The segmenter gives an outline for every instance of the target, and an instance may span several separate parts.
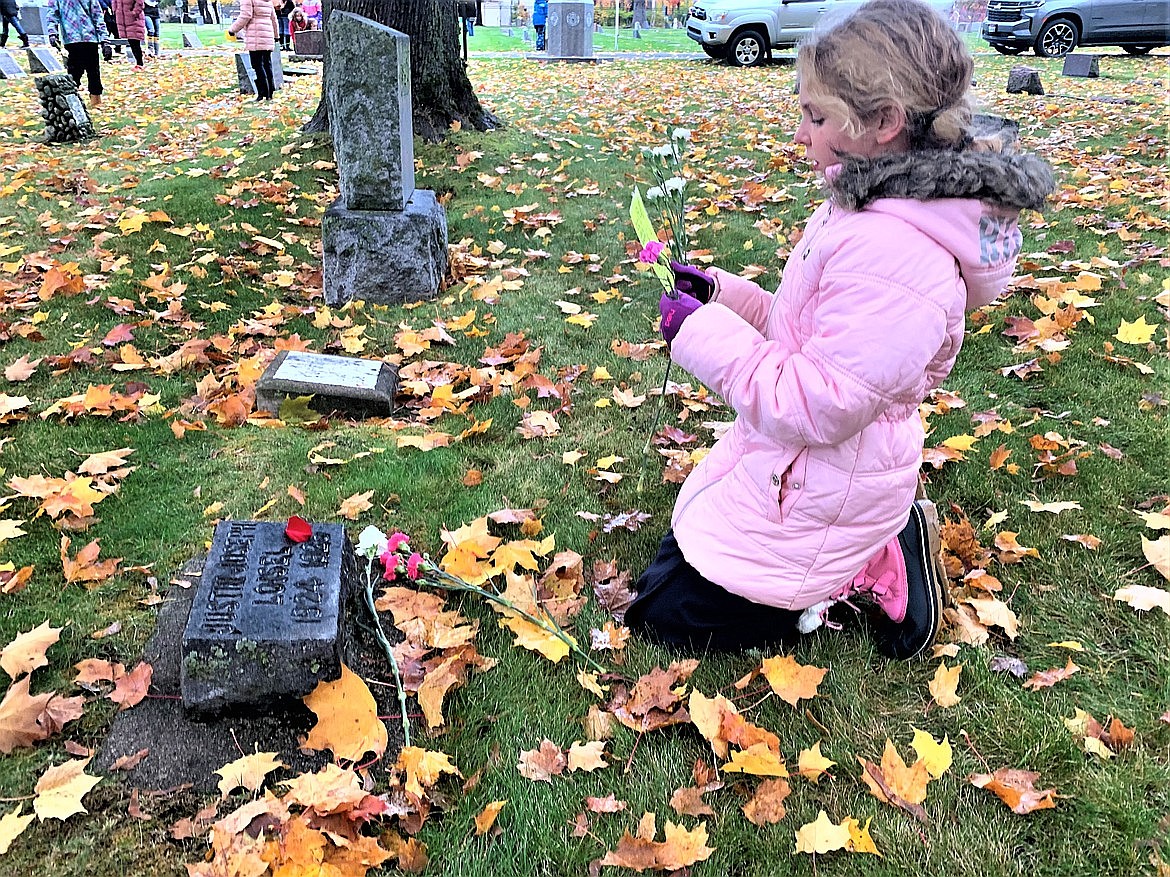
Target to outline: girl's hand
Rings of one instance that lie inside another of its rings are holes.
[[[681,293],[674,297],[664,293],[660,299],[659,307],[661,316],[660,331],[668,346],[672,343],[680,330],[684,321],[695,311],[701,307],[703,303],[693,296],[686,293]]]
[[[708,303],[714,291],[714,280],[710,274],[694,267],[671,260],[669,264],[674,276],[674,290],[677,294],[695,297],[702,304]]]

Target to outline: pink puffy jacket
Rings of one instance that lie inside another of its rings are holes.
[[[140,40],[145,40],[146,36],[143,0],[113,0],[113,6],[119,37],[123,39]]]
[[[991,303],[1010,279],[1019,250],[1018,209],[988,205],[974,198],[916,199],[886,196],[855,212],[826,201],[812,214],[775,295],[746,280],[715,268],[716,291],[712,301],[687,318],[672,345],[672,358],[719,394],[736,411],[737,420],[683,485],[671,519],[685,559],[709,580],[754,602],[798,611],[817,603],[853,579],[866,562],[904,528],[917,485],[924,435],[917,409],[922,399],[948,376],[963,341],[966,310]]]
[[[274,50],[278,24],[275,10],[270,0],[241,0],[239,14],[229,29],[231,33],[238,35],[243,32],[244,47],[245,51],[269,51]]]

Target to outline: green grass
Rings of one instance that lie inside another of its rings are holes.
[[[428,452],[394,449],[397,433],[380,424],[333,424],[328,431],[215,426],[175,439],[170,428],[209,371],[233,367],[243,342],[271,348],[272,336],[243,334],[274,300],[286,306],[279,336],[298,335],[320,351],[339,341],[342,329],[313,325],[323,305],[312,280],[280,287],[277,271],[317,266],[319,216],[337,186],[327,146],[294,133],[316,105],[315,80],[293,79],[269,116],[240,101],[227,57],[167,59],[172,87],[111,67],[99,142],[81,147],[37,147],[34,90],[21,83],[0,96],[0,218],[0,246],[21,249],[0,259],[79,261],[94,287],[85,295],[0,311],[0,323],[18,327],[34,319],[44,341],[14,335],[0,347],[0,361],[61,355],[99,342],[118,323],[141,322],[133,341],[144,356],[166,356],[191,337],[236,334],[226,362],[167,374],[92,367],[0,387],[33,400],[28,420],[0,428],[2,477],[63,474],[91,452],[134,446],[136,467],[72,548],[98,536],[103,555],[151,569],[119,576],[91,592],[62,581],[57,533],[29,500],[15,499],[2,516],[27,520],[28,535],[1,545],[0,562],[37,566],[28,589],[1,599],[0,641],[47,620],[66,629],[33,679],[34,691],[71,689],[72,664],[89,656],[136,662],[154,615],[136,602],[167,582],[211,535],[213,502],[224,516],[247,518],[275,499],[265,516],[333,520],[341,499],[374,488],[374,508],[351,526],[400,527],[437,551],[440,531],[504,506],[537,506],[557,546],[637,572],[650,560],[677,489],[655,481],[639,496],[634,484],[651,408],[596,407],[621,381],[643,395],[661,383],[664,357],[638,363],[612,354],[611,340],[651,341],[657,291],[636,274],[624,250],[630,186],[649,179],[638,155],[678,124],[696,128],[693,199],[713,208],[697,217],[691,239],[724,267],[764,266],[761,283],[776,284],[789,242],[818,195],[789,137],[797,119],[790,66],[744,71],[697,62],[618,62],[586,68],[473,58],[469,70],[479,95],[509,126],[487,134],[460,130],[442,144],[416,144],[418,185],[446,194],[451,243],[466,239],[495,262],[483,274],[514,271],[524,282],[489,305],[460,281],[418,308],[363,307],[331,312],[366,327],[366,356],[394,356],[396,333],[475,310],[483,337],[463,336],[422,356],[469,367],[512,331],[544,349],[537,369],[547,377],[581,365],[558,438],[526,441],[517,434],[519,390],[430,424],[450,434],[491,417],[488,433]],[[887,664],[857,627],[807,638],[794,653],[800,662],[830,668],[818,698],[795,710],[772,697],[748,716],[779,735],[788,763],[814,742],[839,765],[817,786],[795,777],[784,822],[756,829],[738,811],[757,783],[733,780],[708,798],[718,816],[707,821],[715,854],[695,874],[1128,875],[1154,872],[1148,857],[1169,842],[1170,727],[1158,718],[1170,705],[1170,625],[1162,613],[1139,613],[1109,598],[1122,584],[1160,585],[1141,554],[1139,504],[1164,505],[1166,444],[1164,314],[1152,298],[1162,290],[1166,169],[1158,59],[1105,58],[1100,80],[1059,80],[1060,61],[1033,61],[1057,95],[1038,99],[1001,93],[1012,59],[986,56],[977,61],[979,95],[990,109],[1020,119],[1025,144],[1052,159],[1062,179],[1061,199],[1044,217],[1025,222],[1026,272],[1069,280],[1088,269],[1105,277],[1092,316],[1073,330],[1070,346],[1025,382],[999,371],[1027,360],[1002,333],[1009,316],[1041,316],[1026,289],[1010,296],[971,332],[947,388],[968,404],[932,418],[929,445],[973,430],[972,414],[995,408],[1015,429],[982,438],[964,460],[930,471],[932,497],[963,509],[977,528],[996,510],[1040,558],[992,569],[1022,624],[1019,638],[961,650],[960,705],[939,710],[925,687],[937,663]],[[501,661],[447,700],[447,730],[422,743],[448,753],[466,776],[484,770],[471,793],[445,783],[449,805],[423,828],[435,874],[583,874],[646,810],[693,827],[666,804],[710,748],[687,726],[641,738],[620,728],[609,746],[612,768],[533,784],[515,770],[518,754],[548,738],[564,746],[584,737],[581,720],[592,700],[573,680],[573,669],[512,648],[487,610],[465,601],[464,612],[481,619],[480,651]],[[150,801],[148,823],[126,816],[129,791],[111,776],[84,800],[91,814],[32,826],[0,861],[0,874],[177,875],[207,852],[204,843],[170,841],[167,826],[207,803],[191,794]],[[956,764],[929,789],[925,826],[873,799],[859,782],[856,756],[878,759],[887,736],[907,756],[914,726],[952,740]],[[98,700],[61,736],[0,760],[0,797],[27,797],[46,766],[65,760],[64,740],[99,745],[114,707]],[[35,416],[64,394],[144,380],[169,414],[123,423],[87,416],[70,423]],[[836,854],[793,858],[793,832],[820,811],[867,820],[884,859]],[[1028,768],[1062,795],[1056,809],[1018,817],[965,779],[990,767]],[[1083,753],[1060,720],[1079,708],[1137,729],[1135,746],[1107,764]],[[1080,640],[1079,675],[1035,694],[990,666],[995,655],[1019,656],[1034,671],[1064,664],[1058,640]],[[1052,431],[1086,444],[1076,477],[1035,474],[1029,437]],[[199,327],[162,323],[142,281],[164,267],[187,286],[182,305]],[[710,696],[758,665],[759,655],[705,656],[692,684]],[[588,796],[614,793],[629,810],[592,819],[591,836],[572,838],[570,824]],[[654,514],[641,531],[605,534],[576,514],[636,509]],[[508,224],[504,212],[533,202],[564,218],[546,237]],[[632,679],[679,656],[634,640],[618,672]],[[157,223],[124,237],[113,223],[127,208],[164,209],[184,237]],[[1118,343],[1112,334],[1140,316],[1162,325],[1152,350]],[[499,838],[474,838],[470,821],[490,801],[506,799]],[[595,481],[587,469],[609,453],[626,457],[618,485]],[[1078,501],[1084,509],[1055,516],[1027,512],[1021,499]],[[336,458],[385,449],[340,466],[310,466],[309,452],[325,440]],[[709,445],[718,410],[694,413],[680,425]],[[573,301],[598,317],[591,329],[566,323],[555,300]],[[6,297],[39,282],[33,267],[0,276]],[[1154,376],[1102,360],[1106,342],[1156,371]],[[254,235],[289,240],[285,257],[252,253]],[[283,177],[293,185],[287,205],[265,202],[266,185]],[[988,457],[1001,442],[1020,471],[989,470]],[[592,603],[576,626],[584,639],[605,617]],[[1103,539],[1097,553],[1060,538],[1080,532]],[[763,183],[772,197],[751,207],[747,184]],[[137,313],[114,314],[107,298],[130,299]],[[483,470],[482,486],[462,487],[467,468]],[[123,631],[98,641],[90,637],[117,620]],[[595,253],[599,272],[566,257]],[[1056,241],[1073,241],[1071,254],[1046,253]],[[585,453],[575,468],[560,462],[571,449]],[[292,484],[307,495],[303,509],[285,491]],[[613,288],[620,296],[599,304],[589,296]],[[1093,101],[1102,95],[1138,101],[1129,106]],[[1121,461],[1100,452],[1102,442],[1123,450]],[[531,409],[554,406],[528,391]],[[1115,222],[1141,238],[1121,240]],[[589,380],[598,365],[614,379]]]

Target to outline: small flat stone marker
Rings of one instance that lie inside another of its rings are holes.
[[[182,42],[184,48],[204,48],[200,37],[196,33],[190,32],[182,32]]]
[[[25,72],[12,55],[6,51],[0,51],[0,79],[13,79],[22,78],[26,76]]]
[[[208,558],[196,590],[182,640],[180,683],[183,705],[189,715],[209,719],[225,712],[268,713],[276,701],[303,698],[321,682],[340,678],[343,637],[341,624],[344,605],[355,584],[357,566],[343,525],[313,523],[311,539],[299,544],[287,538],[283,522],[225,521],[217,524]]]
[[[29,47],[27,51],[31,74],[48,74],[65,72],[65,68],[52,50],[47,47]]]
[[[375,360],[293,351],[282,351],[267,368],[256,385],[256,404],[259,409],[278,414],[282,401],[292,397],[311,396],[310,408],[323,414],[338,412],[352,416],[387,416],[391,414],[398,382],[396,369],[388,363]]]

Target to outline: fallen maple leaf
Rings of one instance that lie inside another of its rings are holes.
[[[892,742],[887,737],[880,766],[862,758],[857,758],[863,767],[861,779],[873,795],[880,800],[907,811],[925,822],[925,812],[921,806],[926,797],[930,775],[925,764],[920,760],[908,767]]]
[[[19,804],[16,810],[11,813],[6,813],[0,820],[0,856],[6,854],[14,840],[25,830],[35,817],[33,813],[22,816],[21,812],[23,805]]]
[[[340,678],[333,682],[321,682],[303,701],[317,716],[317,721],[304,744],[306,748],[319,750],[328,749],[338,758],[357,762],[369,751],[379,756],[384,753],[388,742],[388,731],[378,716],[377,705],[366,683],[343,664]]]
[[[102,778],[83,773],[91,758],[86,759],[70,761],[47,769],[35,786],[36,797],[33,804],[34,812],[41,821],[51,818],[63,820],[74,814],[87,812],[80,801]]]
[[[817,688],[828,671],[814,666],[800,665],[792,656],[766,658],[762,663],[761,671],[774,692],[784,701],[795,707],[800,699],[809,699],[816,696]]]
[[[691,831],[667,821],[664,828],[664,841],[655,842],[655,814],[646,812],[640,822],[636,835],[632,836],[627,831],[620,840],[616,849],[607,853],[598,863],[602,866],[608,865],[631,868],[640,871],[648,869],[674,871],[707,859],[715,850],[707,846],[708,835],[705,822],[701,822]]]
[[[801,751],[798,757],[798,774],[816,784],[820,778],[830,767],[835,766],[835,762],[823,756],[820,751],[820,740],[813,747]]]
[[[777,823],[786,815],[785,800],[790,793],[790,787],[786,779],[770,779],[763,782],[757,789],[753,796],[742,809],[747,819],[754,824],[760,826]]]
[[[11,382],[22,382],[29,379],[36,371],[42,360],[41,358],[30,361],[27,355],[23,355],[5,368],[4,375],[7,380]]]
[[[578,770],[589,772],[607,767],[608,763],[604,759],[605,741],[592,741],[584,744],[578,741],[571,744],[568,754],[567,768],[570,772]]]
[[[1002,768],[991,774],[972,774],[968,780],[977,787],[986,789],[996,795],[1015,813],[1025,815],[1039,809],[1055,809],[1055,789],[1036,790],[1033,785],[1039,777],[1039,773],[1023,770]]]
[[[342,501],[337,514],[350,520],[356,521],[361,514],[373,508],[370,500],[375,490],[372,489],[363,493],[351,495],[351,496]]]
[[[12,683],[0,704],[0,754],[8,754],[15,748],[28,746],[49,736],[49,732],[39,720],[49,702],[55,695],[49,692],[33,696],[29,694],[30,676],[25,676]]]
[[[945,663],[940,663],[932,679],[928,684],[928,688],[939,707],[945,708],[957,705],[961,700],[956,691],[959,678],[963,665],[959,664],[952,668],[948,668]]]
[[[114,690],[108,695],[109,699],[118,704],[120,711],[131,708],[141,702],[147,695],[153,672],[152,664],[141,662],[132,671],[116,678]]]
[[[932,779],[937,779],[951,767],[953,757],[952,748],[946,735],[941,742],[935,741],[932,735],[925,731],[918,729],[914,729],[914,738],[911,745],[918,755],[918,761],[923,764]]]
[[[542,781],[551,783],[552,777],[560,775],[565,769],[567,765],[567,760],[561,748],[546,738],[541,743],[539,747],[533,750],[521,751],[517,767],[522,776],[534,781]]]
[[[221,793],[221,798],[225,798],[237,788],[242,787],[252,792],[258,792],[268,774],[284,766],[281,762],[279,752],[258,752],[240,758],[227,764],[215,772],[221,777],[218,787]]]
[[[796,831],[796,853],[820,854],[848,848],[851,838],[849,828],[843,824],[839,825],[832,822],[824,810],[820,810],[817,819],[804,825]]]
[[[49,663],[46,656],[47,649],[58,641],[62,628],[52,628],[46,620],[39,626],[29,631],[19,634],[0,651],[0,667],[13,679]]]
[[[496,821],[499,814],[506,804],[507,800],[501,800],[488,803],[481,813],[474,818],[476,836],[481,836],[487,833],[492,828]]]
[[[1138,585],[1132,585],[1118,589],[1115,593],[1113,599],[1127,604],[1139,611],[1148,611],[1158,607],[1166,613],[1170,615],[1170,591],[1153,587]]]
[[[1064,668],[1056,668],[1044,671],[1038,671],[1028,680],[1023,683],[1023,687],[1034,691],[1052,686],[1078,672],[1080,668],[1069,658]]]
[[[715,816],[715,812],[701,797],[705,790],[695,787],[680,787],[673,792],[668,805],[678,814],[696,817],[705,816]]]
[[[450,762],[449,757],[444,753],[427,750],[412,746],[402,748],[395,766],[395,771],[402,770],[405,774],[404,788],[407,792],[421,798],[426,790],[436,784],[443,774],[461,775],[457,767]]]
[[[70,537],[62,535],[61,539],[60,554],[65,579],[67,583],[77,582],[82,583],[85,588],[91,590],[116,573],[122,558],[113,558],[100,562],[96,562],[100,552],[99,540],[95,539],[79,551],[75,558],[70,558],[67,553],[71,542]]]
[[[722,767],[725,772],[740,772],[760,776],[787,777],[788,773],[781,757],[766,744],[761,742],[753,745],[744,750],[732,753],[731,761]]]

